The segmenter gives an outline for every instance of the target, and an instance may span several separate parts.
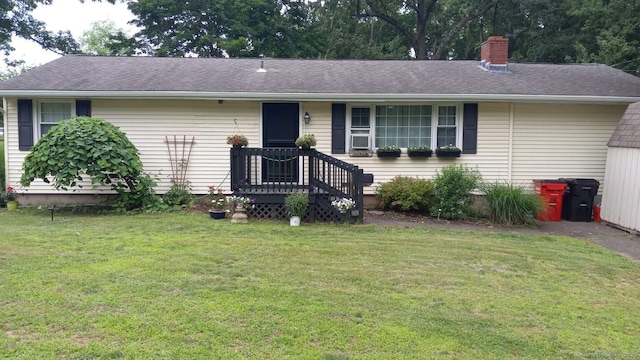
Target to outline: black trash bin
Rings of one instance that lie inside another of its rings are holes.
[[[567,189],[563,198],[562,219],[570,221],[575,221],[590,222],[592,218],[594,198],[597,194],[600,182],[594,179],[588,179],[570,178],[568,179],[562,178],[559,180],[567,183]]]

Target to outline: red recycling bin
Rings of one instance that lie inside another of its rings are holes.
[[[561,221],[562,213],[563,197],[565,193],[567,184],[557,180],[533,180],[536,194],[543,197],[547,206],[547,211],[537,215],[537,219],[541,221]]]

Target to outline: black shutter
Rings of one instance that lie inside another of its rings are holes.
[[[18,107],[17,111],[18,123],[19,150],[24,151],[28,151],[34,146],[33,109],[33,104],[32,100],[26,99],[18,99]]]
[[[478,119],[478,103],[465,103],[463,113],[463,140],[462,153],[467,154],[477,154],[477,141]]]
[[[76,100],[76,115],[79,116],[84,116],[91,117],[91,101],[89,100]]]
[[[345,139],[346,137],[346,104],[340,103],[333,103],[332,106],[332,139],[331,150],[332,154],[344,154],[346,151]]]

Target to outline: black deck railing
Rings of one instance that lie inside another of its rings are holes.
[[[312,149],[284,148],[232,148],[230,152],[231,156],[231,186],[234,193],[245,194],[280,194],[284,196],[296,192],[304,192],[312,196],[325,196],[330,199],[347,198],[354,200],[356,204],[354,215],[362,221],[363,213],[363,170],[356,166]]]

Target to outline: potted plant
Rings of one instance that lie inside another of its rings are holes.
[[[237,148],[248,146],[248,140],[244,135],[238,134],[233,134],[235,135],[228,136],[227,139],[227,144],[232,145],[232,147]]]
[[[227,203],[229,203],[233,209],[233,213],[231,217],[231,223],[248,223],[248,217],[246,213],[246,208],[254,202],[254,200],[248,197],[242,196],[228,196],[226,199]]]
[[[377,156],[380,158],[391,158],[400,157],[401,153],[401,149],[394,145],[392,146],[387,146],[379,147],[376,151]]]
[[[285,210],[286,214],[290,219],[290,226],[300,226],[300,220],[306,213],[308,206],[308,195],[301,193],[295,193],[288,195],[285,199]]]
[[[351,211],[355,206],[356,204],[354,200],[347,198],[343,198],[332,201],[331,205],[339,211],[345,217],[345,221],[347,221],[348,222],[351,215]]]
[[[410,147],[407,149],[407,153],[409,157],[431,157],[433,152],[429,146],[422,146],[418,147]]]
[[[5,196],[7,203],[7,208],[9,211],[14,210],[18,208],[19,204],[17,200],[17,193],[15,192],[13,187],[9,186],[8,185],[6,192],[5,191]]]
[[[303,149],[308,149],[314,146],[316,146],[316,139],[314,135],[315,134],[304,134],[296,139],[295,144],[295,145],[300,147]]]
[[[450,144],[450,145],[440,147],[436,149],[436,156],[439,157],[460,157],[461,151],[461,149]]]
[[[209,210],[209,214],[212,219],[225,219],[227,211],[229,210],[225,209],[226,201],[223,192],[221,188],[216,189],[215,190],[213,186],[209,186],[209,193],[212,197],[211,204],[211,209]]]

